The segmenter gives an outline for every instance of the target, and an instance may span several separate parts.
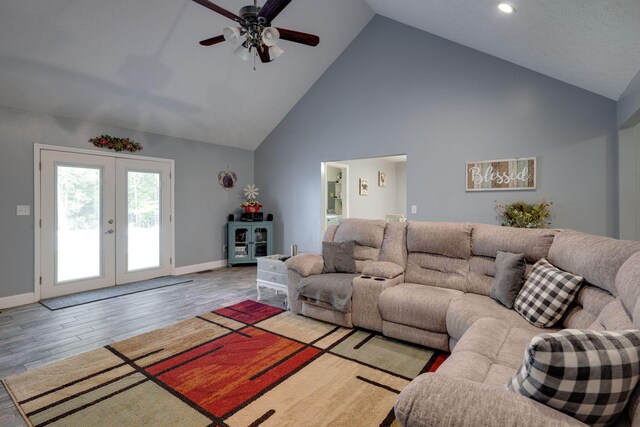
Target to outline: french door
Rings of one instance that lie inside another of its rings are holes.
[[[166,162],[74,153],[51,150],[41,150],[40,194],[41,244],[40,253],[42,282],[41,297],[45,298],[132,282],[171,274],[171,244],[172,240],[171,213],[171,164]]]

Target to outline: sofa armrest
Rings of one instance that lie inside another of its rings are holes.
[[[392,279],[401,275],[404,274],[404,268],[401,266],[392,262],[384,261],[374,261],[376,262],[369,263],[363,268],[362,273],[364,275],[383,278],[388,279]]]
[[[381,293],[387,289],[400,284],[404,282],[404,273],[391,279],[384,279],[380,277],[364,276],[366,275],[357,276],[353,279],[352,312],[352,320],[353,324],[359,327],[380,332],[383,332],[383,322],[378,305]]]
[[[285,261],[287,268],[288,307],[294,313],[300,314],[302,311],[302,302],[299,297],[297,290],[297,286],[303,278],[312,275],[321,273],[324,265],[322,255],[311,253],[303,253],[290,258]]]
[[[323,258],[320,254],[312,253],[303,253],[290,258],[285,261],[287,268],[292,269],[299,273],[303,277],[322,273],[324,263]]]
[[[576,419],[524,396],[499,387],[435,373],[428,373],[415,378],[400,394],[395,405],[395,413],[398,420],[403,426],[466,426],[480,427],[527,425],[536,426],[587,426]]]

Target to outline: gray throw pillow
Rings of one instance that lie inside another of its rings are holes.
[[[496,271],[492,286],[490,293],[490,297],[499,302],[509,309],[513,308],[514,302],[524,283],[526,266],[525,261],[525,255],[498,251],[495,263]]]
[[[323,273],[357,273],[354,255],[354,250],[355,242],[352,241],[338,243],[336,242],[322,242],[322,253],[324,262]]]

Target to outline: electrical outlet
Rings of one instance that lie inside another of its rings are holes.
[[[411,205],[411,213],[413,214],[417,214],[417,205]]]
[[[30,216],[30,205],[17,205],[16,208],[16,215],[19,216]]]
[[[228,247],[227,245],[223,245],[223,252],[227,252],[228,248]]]

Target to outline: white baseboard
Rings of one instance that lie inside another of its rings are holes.
[[[0,298],[0,309],[4,309],[32,303],[37,301],[35,301],[34,292],[27,293],[6,297]]]
[[[176,267],[174,271],[174,275],[181,275],[194,273],[202,271],[214,269],[224,267],[227,265],[227,260],[220,260],[218,261],[213,261],[205,263],[198,264],[180,267]]]

